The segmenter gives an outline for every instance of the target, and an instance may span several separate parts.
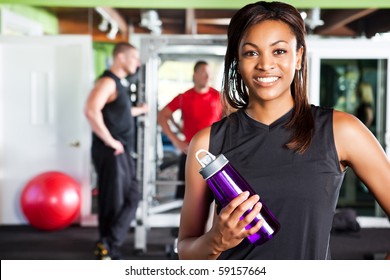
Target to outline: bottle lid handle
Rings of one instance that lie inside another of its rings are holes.
[[[204,167],[206,166],[216,159],[216,157],[208,151],[204,149],[201,149],[197,151],[195,155],[197,160],[202,167]],[[207,154],[202,157],[203,158],[199,158],[199,155],[202,153],[206,153]]]

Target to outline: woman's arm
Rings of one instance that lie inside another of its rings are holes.
[[[352,168],[356,174],[364,183],[372,193],[384,211],[390,216],[390,161],[380,144],[372,133],[368,130],[366,126],[355,117],[349,114],[338,111],[334,111],[334,122],[333,120],[335,142],[339,157],[342,167],[348,166]]]

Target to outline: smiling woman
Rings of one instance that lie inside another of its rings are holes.
[[[267,101],[271,101],[277,102],[279,107],[291,108],[294,102],[290,90],[290,86],[294,78],[295,72],[301,68],[301,62],[303,50],[302,46],[298,46],[294,35],[291,31],[289,26],[281,21],[271,20],[266,20],[250,27],[245,35],[242,39],[238,51],[238,72],[243,78],[244,83],[252,94],[249,94],[248,106],[245,111],[258,121],[269,125],[275,117],[271,115],[256,115],[256,110],[255,106],[266,106]],[[265,36],[269,29],[273,29],[276,31],[270,36]],[[253,101],[258,100],[258,102]]]
[[[181,215],[178,249],[181,259],[331,259],[329,242],[334,213],[346,168],[350,166],[365,183],[385,212],[390,216],[390,162],[377,140],[361,122],[350,114],[309,104],[307,97],[307,78],[305,26],[300,14],[294,7],[286,3],[261,1],[244,6],[233,16],[228,29],[228,40],[225,62],[224,82],[222,92],[226,105],[232,107],[234,112],[195,135],[190,144],[186,167],[186,190]],[[227,205],[217,205],[212,226],[208,231],[204,232],[209,207],[214,197],[200,175],[196,154],[202,148],[215,155],[223,154],[253,188],[258,195],[240,194]],[[281,223],[279,234],[262,246],[252,246],[246,239],[264,225],[261,220],[250,229],[245,229],[260,212],[259,195]],[[248,211],[244,219],[240,217]]]

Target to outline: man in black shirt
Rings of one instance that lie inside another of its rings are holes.
[[[110,69],[105,71],[97,81],[90,93],[85,106],[85,114],[93,131],[92,150],[92,158],[97,175],[99,192],[98,199],[98,217],[100,238],[97,243],[95,253],[99,259],[122,259],[119,249],[125,239],[130,223],[134,219],[139,199],[139,193],[134,162],[130,155],[132,136],[133,117],[147,112],[147,106],[132,107],[124,83],[127,76],[135,73],[140,64],[138,51],[134,46],[128,43],[118,43],[113,50],[113,63]]]

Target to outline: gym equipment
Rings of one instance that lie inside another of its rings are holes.
[[[31,225],[38,229],[49,231],[63,229],[71,224],[79,214],[80,210],[80,186],[78,182],[68,175],[64,173],[56,171],[48,171],[40,174],[32,178],[25,186],[22,192],[20,201],[23,213]]]
[[[136,251],[147,252],[147,237],[149,229],[162,227],[178,229],[180,220],[180,210],[183,200],[174,198],[160,202],[157,198],[159,190],[175,187],[184,183],[171,178],[167,179],[160,176],[164,155],[162,139],[157,122],[158,105],[159,87],[159,70],[161,66],[170,61],[195,61],[201,59],[209,61],[218,61],[222,66],[226,48],[226,36],[190,35],[178,36],[162,35],[140,36],[140,52],[142,67],[140,71],[139,102],[148,104],[149,108],[148,115],[137,117],[137,176],[142,192],[142,197],[137,210],[135,225],[135,237],[134,246]],[[169,252],[175,245],[168,247]]]

